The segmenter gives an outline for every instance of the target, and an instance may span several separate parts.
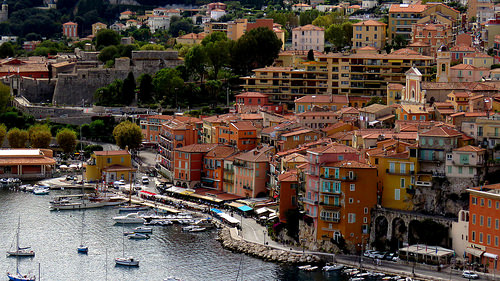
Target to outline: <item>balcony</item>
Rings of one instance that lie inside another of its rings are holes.
[[[391,169],[386,169],[386,173],[388,174],[395,175],[414,175],[415,173],[415,171],[403,172],[394,170],[394,171],[389,170]]]
[[[304,198],[306,197],[301,197],[300,201],[303,201],[301,202],[313,205],[318,205],[318,201],[314,201],[310,199]]]
[[[327,203],[322,201],[318,203],[320,204],[319,205],[327,207],[341,207],[341,204],[339,203],[336,204],[331,202]]]
[[[488,137],[495,138],[500,138],[500,135],[496,133],[488,133],[486,134]]]
[[[353,176],[349,176],[341,177],[340,180],[345,181],[356,181],[357,179],[357,175],[351,175]]]
[[[432,187],[432,182],[428,181],[416,181],[415,184],[417,186],[428,187]]]
[[[319,218],[323,221],[329,222],[338,223],[340,222],[340,218],[326,217],[322,216]]]

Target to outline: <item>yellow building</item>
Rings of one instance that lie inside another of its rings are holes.
[[[96,36],[97,32],[102,29],[106,29],[107,27],[107,25],[103,23],[99,22],[92,24],[92,35],[95,36]]]
[[[295,99],[307,95],[335,94],[348,95],[351,101],[353,96],[360,96],[385,95],[387,90],[386,83],[404,83],[406,78],[405,73],[414,65],[422,75],[422,81],[431,81],[432,74],[433,57],[424,56],[410,49],[400,49],[389,54],[378,54],[374,49],[372,53],[354,54],[332,53],[315,55],[315,62],[302,62],[298,60],[287,60],[296,62],[298,66],[286,66],[282,67],[272,66],[252,70],[254,75],[242,77],[244,90],[250,92],[259,92],[269,94],[269,101],[277,103],[281,102],[291,104]]]
[[[380,200],[379,204],[386,208],[402,210],[413,210],[413,204],[412,200],[415,193],[415,188],[417,180],[417,173],[419,170],[419,165],[417,155],[417,147],[407,143],[391,139],[384,141],[378,143],[376,148],[367,150],[366,154],[371,165],[377,166],[379,179],[379,187],[381,187]]]
[[[399,104],[401,100],[403,87],[405,87],[401,84],[395,83],[391,83],[387,85],[387,105]]]
[[[134,173],[136,169],[132,167],[131,156],[127,150],[119,150],[117,151],[95,151],[92,155],[86,166],[85,177],[86,181],[90,182],[94,182],[103,180],[104,182],[109,183],[122,179],[128,181],[133,178]]]
[[[373,47],[377,49],[382,49],[385,47],[386,37],[386,28],[387,24],[380,22],[372,20],[368,20],[353,24],[353,48],[356,49],[367,46]]]

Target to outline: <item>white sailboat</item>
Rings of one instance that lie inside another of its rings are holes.
[[[19,255],[17,250],[15,255],[16,257],[16,271],[15,273],[11,273],[7,272],[7,277],[12,281],[35,281],[36,277],[33,275],[21,274],[19,271],[19,257],[22,255]],[[19,237],[20,221],[20,217],[19,219],[17,233],[17,239],[16,237],[17,242],[16,245],[18,250],[20,249],[19,246]],[[33,252],[32,256],[33,255],[35,255],[33,251],[30,252]]]
[[[77,249],[77,252],[83,254],[87,254],[88,252],[88,246],[86,246],[83,244],[83,240],[84,224],[84,219],[85,211],[83,211],[82,218],[81,235],[81,241],[80,245]]]
[[[18,226],[16,234],[16,247],[14,251],[7,251],[7,255],[10,256],[18,256],[31,257],[35,255],[35,252],[29,248],[32,248],[30,247],[20,247],[19,239],[20,233],[20,218],[19,216]]]
[[[136,259],[130,256],[131,257],[126,257],[125,254],[125,235],[122,235],[122,248],[123,246],[122,253],[122,257],[115,258],[115,263],[116,265],[127,266],[139,266],[139,260]]]

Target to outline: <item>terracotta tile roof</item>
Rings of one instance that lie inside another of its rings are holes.
[[[297,27],[291,30],[294,31],[324,31],[325,29],[321,27],[315,26],[311,24],[308,24],[308,25]]]
[[[75,25],[78,23],[71,22],[67,22],[62,25]]]
[[[282,160],[284,162],[307,162],[306,156],[303,155],[295,152],[290,154],[289,154],[283,157]]]
[[[183,35],[178,37],[178,39],[201,39],[205,38],[207,34],[203,32],[197,34],[195,33],[191,33]]]
[[[421,54],[413,50],[407,48],[403,48],[403,49],[396,50],[391,53],[393,55],[419,55]]]
[[[217,146],[219,145],[217,144],[192,144],[190,145],[178,148],[175,148],[175,151],[179,151],[189,153],[205,153],[211,150]]]
[[[359,109],[359,112],[374,113],[375,113],[382,110],[389,108],[387,105],[377,104],[373,104],[366,107]]]
[[[427,5],[417,4],[412,5],[406,4],[393,4],[390,6],[389,13],[420,13],[426,10],[428,6]]]
[[[450,48],[450,51],[453,52],[475,52],[476,50],[476,49],[472,47],[465,44],[461,44],[454,46]]]
[[[125,155],[130,155],[130,153],[126,150],[115,150],[113,151],[94,151],[94,154],[97,156],[108,156]]]
[[[335,113],[342,114],[358,114],[359,116],[359,110],[357,108],[351,107],[346,107],[342,108],[338,111]]]
[[[332,143],[325,146],[318,147],[308,150],[308,152],[323,154],[328,153],[354,153],[358,152],[358,150],[350,146],[345,145],[340,143]]]
[[[372,51],[376,51],[377,49],[371,46],[366,46],[356,49],[359,51],[363,51],[367,50],[366,51],[370,50]]]
[[[487,150],[479,147],[468,145],[453,150],[453,151],[470,152],[480,152],[485,151]]]
[[[23,165],[52,165],[56,164],[56,162],[53,158],[47,157],[23,157],[7,156],[3,156],[1,157],[0,158],[0,166]]]
[[[453,95],[458,98],[467,98],[472,96],[473,94],[469,92],[453,92],[448,95]]]
[[[418,132],[401,132],[393,135],[393,137],[404,140],[417,140],[418,136]]]
[[[430,45],[422,41],[417,41],[413,43],[406,45],[409,47],[430,47]]]
[[[334,167],[353,168],[375,168],[377,167],[368,164],[357,161],[348,160],[344,160],[345,161],[334,162],[326,163],[322,166]]]
[[[436,127],[424,133],[420,133],[420,136],[426,136],[445,137],[450,137],[459,136],[463,135],[459,132],[457,130],[446,127]]]
[[[310,129],[302,129],[300,130],[293,131],[285,134],[280,135],[283,137],[297,136],[295,135],[297,135],[309,133],[314,131]]]
[[[415,105],[403,104],[399,106],[401,107],[401,109],[411,114],[426,114],[429,112],[427,108],[420,105]]]
[[[102,169],[105,171],[111,172],[116,171],[135,171],[137,170],[133,167],[130,167],[117,164],[113,164],[115,165],[111,165],[104,168]]]
[[[335,112],[331,111],[306,111],[308,112],[304,112],[296,114],[296,116],[336,116],[337,114]]]
[[[347,96],[341,95],[306,95],[304,96],[294,100],[295,103],[333,103],[348,104],[348,100]]]
[[[238,98],[242,98],[246,97],[251,98],[267,98],[268,96],[268,95],[263,93],[257,92],[246,92],[239,94],[234,97]]]
[[[235,160],[239,160],[251,162],[268,162],[270,158],[270,157],[274,155],[275,148],[274,147],[265,145],[266,146],[261,146],[254,149],[245,153],[243,153],[235,157]]]
[[[290,171],[283,173],[285,174],[280,174],[278,177],[278,181],[281,182],[298,182],[297,170],[290,170]]]
[[[451,69],[458,70],[474,70],[477,68],[471,65],[465,64],[457,64],[459,65],[452,66]]]
[[[492,58],[492,57],[484,53],[476,52],[477,53],[473,53],[465,55],[464,54],[464,58]]]
[[[230,156],[236,152],[236,148],[232,147],[233,146],[222,145],[218,145],[207,153],[205,157],[209,157],[222,159],[226,158]]]
[[[433,106],[437,108],[442,108],[444,107],[449,108],[453,108],[453,104],[449,102],[434,102]]]
[[[261,120],[264,118],[259,114],[240,114],[241,119],[244,120]]]
[[[256,127],[251,123],[253,122],[247,121],[240,121],[236,122],[232,122],[231,125],[235,127],[238,130],[246,131],[249,130],[256,130]]]
[[[386,26],[387,24],[378,21],[372,20],[368,20],[364,21],[353,24],[353,26]]]

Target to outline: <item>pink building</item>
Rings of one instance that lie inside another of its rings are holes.
[[[261,110],[270,112],[279,113],[283,113],[284,108],[282,104],[276,105],[269,102],[269,95],[258,92],[245,92],[235,96],[236,98],[236,103],[235,105],[238,113],[244,113],[257,112]]]
[[[78,24],[73,22],[68,22],[63,24],[63,35],[69,38],[75,39],[78,38]]]
[[[454,66],[450,68],[450,82],[476,82],[481,81],[483,77],[489,77],[490,73],[490,69],[482,67],[475,67],[471,65],[465,64],[460,64]]]
[[[303,201],[306,214],[314,220],[314,225],[317,226],[318,210],[319,206],[317,202],[319,202],[320,176],[320,169],[323,164],[333,162],[347,160],[360,161],[360,154],[355,148],[342,144],[336,143],[332,143],[325,146],[314,148],[307,151],[308,167],[306,171],[307,177]]]
[[[452,61],[462,61],[464,56],[476,52],[476,49],[472,47],[469,45],[462,44],[458,44],[455,46],[450,48],[451,55]]]
[[[268,195],[268,190],[266,184],[269,179],[267,172],[269,171],[269,160],[275,153],[275,148],[271,146],[260,146],[248,152],[236,156],[233,161],[234,173],[234,179],[233,183],[234,189],[234,194],[240,196],[249,198],[264,197]]]

